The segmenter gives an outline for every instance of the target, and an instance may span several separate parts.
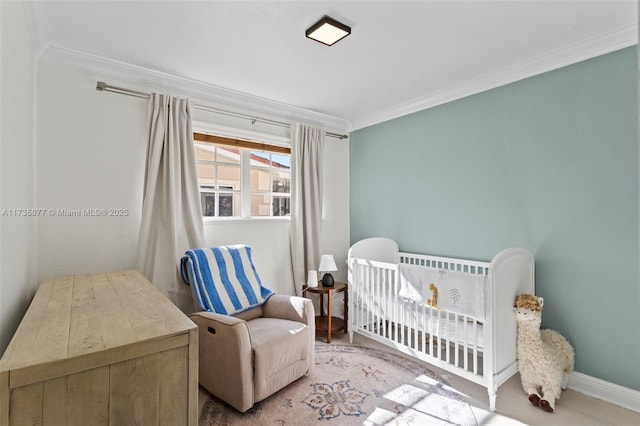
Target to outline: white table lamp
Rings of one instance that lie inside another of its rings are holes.
[[[324,287],[334,287],[334,279],[330,272],[331,271],[337,271],[337,267],[334,259],[332,255],[326,254],[322,256],[318,270],[325,273],[322,279],[322,283]]]

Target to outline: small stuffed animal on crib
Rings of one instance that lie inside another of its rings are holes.
[[[540,330],[542,306],[544,302],[543,298],[527,294],[517,296],[514,308],[517,324],[517,360],[523,388],[532,404],[540,407],[549,412],[553,412],[555,408],[555,400],[560,398],[561,391],[567,387],[568,375],[573,371],[575,354],[572,346],[565,338],[556,331],[546,329]]]
[[[429,288],[432,292],[432,298],[428,299],[427,300],[427,305],[433,308],[438,308],[437,303],[438,294],[438,290],[434,283],[431,283],[429,287]]]

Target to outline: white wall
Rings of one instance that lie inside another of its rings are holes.
[[[134,268],[141,208],[147,121],[147,100],[95,90],[96,80],[105,80],[111,84],[149,92],[149,88],[137,86],[77,68],[40,61],[38,72],[37,204],[47,209],[126,208],[131,212],[128,217],[64,217],[48,215],[38,220],[38,277]],[[289,241],[289,222],[285,219],[248,220],[222,220],[205,223],[206,245],[245,243],[253,247],[254,257],[264,283],[280,293],[293,294]],[[349,244],[348,219],[348,142],[327,138],[326,161],[328,167],[325,195],[325,231],[323,235],[323,248],[332,251],[340,265],[339,279],[346,279],[345,259]],[[193,119],[200,123],[213,122],[227,126],[244,126],[250,131],[271,131],[275,137],[288,136],[288,129],[268,127],[260,124],[252,126],[248,120],[234,119],[196,110]]]
[[[95,87],[97,76],[77,70],[47,63],[39,62],[38,74],[36,190],[38,207],[47,209],[48,214],[38,219],[37,235],[38,279],[49,276],[111,271],[134,268],[141,211],[146,139],[147,104],[146,100],[96,91]],[[129,215],[119,217],[63,216],[60,210],[73,210],[78,209],[128,209]]]
[[[33,180],[34,163],[33,134],[34,76],[35,63],[31,38],[23,2],[4,2],[0,3],[1,53],[0,82],[0,210],[35,208]],[[5,211],[0,217],[0,355],[4,352],[24,313],[35,288],[35,219],[22,216],[8,216],[16,212]]]
[[[324,201],[321,249],[323,253],[334,255],[338,271],[333,274],[337,281],[347,282],[347,267],[346,263],[350,240],[349,215],[349,142],[345,140],[340,140],[333,138],[326,138],[324,158],[325,171],[323,175]]]
[[[253,259],[264,286],[271,289],[280,294],[293,294],[294,290],[292,276],[292,269],[290,257],[289,228],[289,221],[285,219],[259,220],[226,220],[210,221],[205,224],[205,239],[207,246],[212,246],[232,244],[246,244],[252,247]]]

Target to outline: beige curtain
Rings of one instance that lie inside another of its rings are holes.
[[[291,253],[294,285],[296,294],[301,294],[302,288],[307,278],[307,270],[317,270],[321,255],[320,245],[322,218],[322,163],[325,132],[321,129],[299,124],[296,124],[293,132],[291,158],[292,180],[291,207],[290,215],[291,219]]]
[[[195,162],[190,100],[152,93],[149,100],[148,142],[141,225],[138,246],[138,269],[175,304],[186,313],[192,312],[195,308],[190,288],[180,280],[177,266],[180,258],[187,249],[202,247],[204,243],[204,233]]]

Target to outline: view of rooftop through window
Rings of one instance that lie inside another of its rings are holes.
[[[290,169],[290,155],[263,151],[257,151],[218,144],[196,142],[195,147],[198,178],[200,189],[203,216],[214,217],[255,217],[288,216],[290,209],[291,174]]]

